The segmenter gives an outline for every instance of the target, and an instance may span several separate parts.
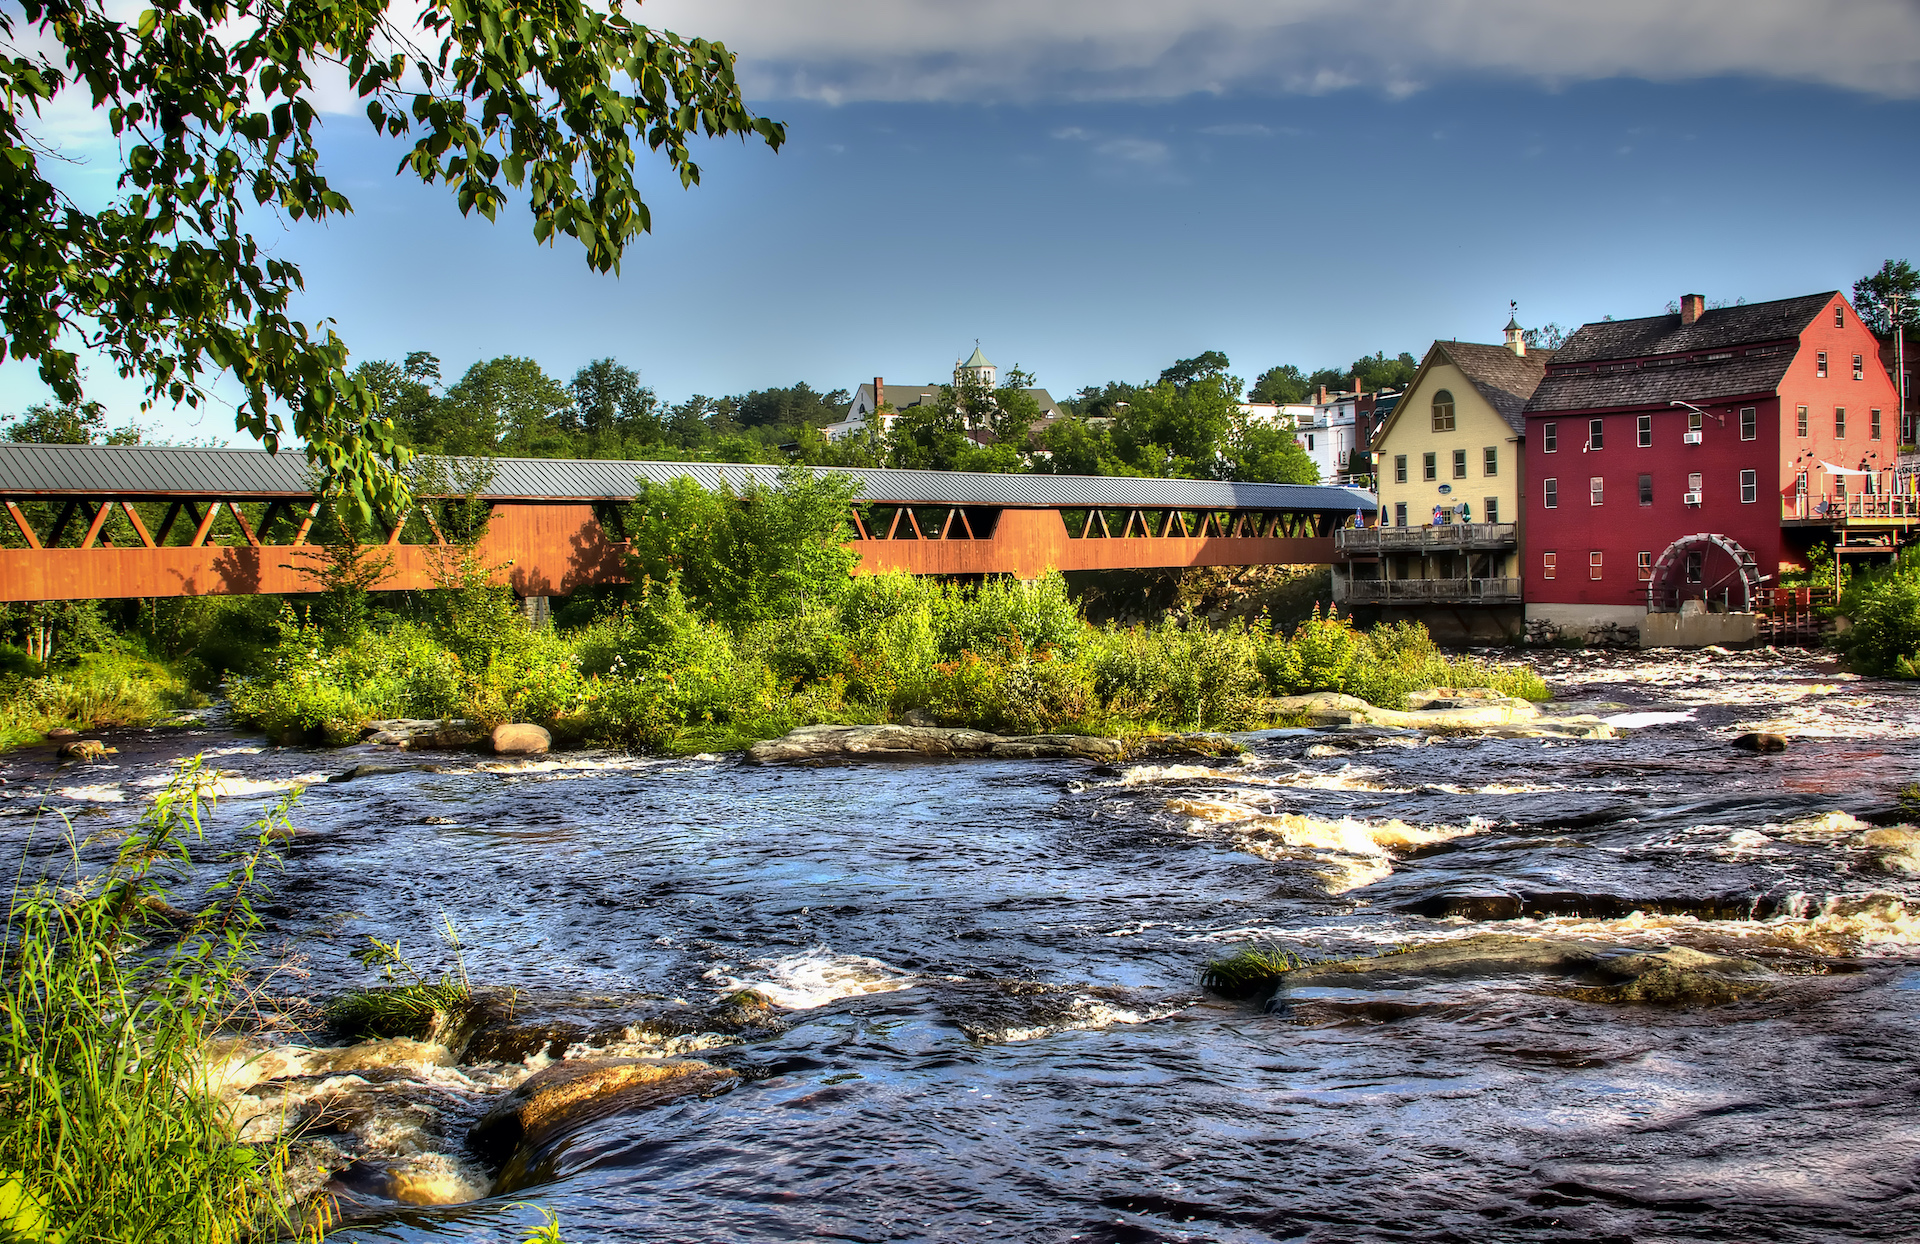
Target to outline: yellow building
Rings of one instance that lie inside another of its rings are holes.
[[[1408,390],[1372,437],[1378,481],[1380,528],[1340,533],[1344,565],[1335,569],[1335,596],[1346,604],[1417,608],[1422,605],[1511,604],[1519,602],[1519,523],[1522,517],[1524,406],[1541,380],[1548,351],[1528,353],[1518,323],[1510,322],[1505,346],[1445,341],[1433,343]]]

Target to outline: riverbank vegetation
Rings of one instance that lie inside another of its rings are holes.
[[[278,862],[272,844],[290,834],[287,799],[263,814],[197,912],[180,911],[169,903],[171,888],[187,875],[203,812],[211,800],[196,761],[181,767],[103,867],[82,865],[82,844],[68,841],[72,859],[64,874],[15,889],[10,901],[0,969],[0,1237],[77,1244],[145,1240],[168,1244],[270,1237],[291,1228],[282,1188],[285,1147],[241,1145],[227,1113],[205,1079],[204,1044],[256,1002],[254,897],[259,878]]]
[[[686,481],[644,486],[623,522],[633,534],[630,589],[581,596],[557,611],[560,627],[534,627],[476,551],[483,523],[474,520],[440,556],[440,589],[417,593],[372,593],[380,574],[346,538],[315,557],[316,594],[299,603],[251,601],[219,626],[213,613],[197,614],[237,719],[285,740],[352,741],[372,720],[461,717],[483,727],[509,721],[543,724],[561,745],[601,744],[680,753],[740,747],[805,724],[893,722],[917,710],[942,724],[1009,733],[1079,732],[1109,734],[1254,727],[1286,720],[1276,696],[1339,691],[1400,708],[1408,692],[1432,686],[1481,687],[1542,699],[1546,688],[1530,669],[1444,654],[1418,624],[1356,629],[1349,619],[1317,611],[1291,627],[1262,616],[1215,625],[1167,615],[1151,626],[1091,625],[1058,573],[1029,584],[1006,579],[954,584],[899,574],[856,576],[843,525],[851,482],[791,469],[776,487],[752,483],[739,495],[709,493]],[[166,648],[177,628],[153,623],[135,640],[205,680],[216,664],[192,649]],[[255,650],[232,650],[234,618],[255,629]],[[192,680],[172,671],[174,694],[192,695]]]
[[[1850,629],[1835,638],[1835,645],[1844,654],[1850,667],[1858,673],[1911,679],[1920,678],[1920,553],[1910,550],[1898,554],[1889,566],[1874,568],[1856,567],[1844,580],[1838,611],[1850,620]]]

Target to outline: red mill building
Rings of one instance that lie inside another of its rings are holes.
[[[1757,595],[1775,585],[1783,561],[1796,565],[1814,542],[1891,548],[1914,519],[1914,498],[1891,494],[1899,442],[1897,390],[1878,359],[1877,342],[1839,292],[1708,310],[1698,294],[1683,297],[1678,314],[1586,324],[1553,355],[1526,409],[1525,595],[1527,620],[1549,622],[1573,634],[1600,625],[1638,626],[1648,614],[1750,613]],[[1671,629],[1673,618],[1650,622],[1648,630]]]

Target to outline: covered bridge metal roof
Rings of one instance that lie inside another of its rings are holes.
[[[1142,478],[948,472],[923,470],[843,469],[861,482],[860,498],[870,502],[1018,508],[1231,509],[1342,512],[1377,510],[1372,493],[1345,487]],[[314,473],[302,453],[255,450],[135,446],[0,444],[0,496],[303,498],[312,494]],[[611,460],[498,458],[487,460],[493,475],[482,495],[501,501],[625,500],[634,497],[639,478],[661,484],[688,477],[707,489],[743,488],[749,480],[775,485],[783,468],[764,465]],[[815,468],[817,475],[841,469]]]

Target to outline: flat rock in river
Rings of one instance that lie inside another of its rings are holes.
[[[754,744],[746,755],[754,763],[783,763],[851,759],[901,759],[975,757],[1001,759],[1046,759],[1123,760],[1133,755],[1218,755],[1238,753],[1239,746],[1223,735],[1203,733],[1146,737],[1131,746],[1119,739],[1091,735],[1053,734],[1008,737],[971,729],[900,725],[816,725],[797,728],[783,737]]]
[[[632,1058],[570,1060],[551,1066],[520,1083],[474,1126],[468,1137],[468,1148],[488,1164],[502,1165],[516,1154],[532,1150],[570,1127],[615,1113],[655,1107],[682,1097],[710,1092],[737,1078],[737,1073],[694,1060],[663,1060]]]
[[[1551,737],[1614,738],[1614,729],[1596,716],[1549,714],[1541,706],[1523,699],[1496,695],[1479,689],[1409,693],[1408,701],[1417,707],[1399,711],[1376,706],[1358,697],[1332,691],[1262,700],[1258,707],[1269,715],[1303,717],[1317,726],[1365,725],[1420,730],[1463,731],[1480,730],[1506,737]]]

